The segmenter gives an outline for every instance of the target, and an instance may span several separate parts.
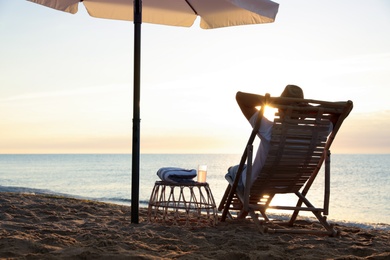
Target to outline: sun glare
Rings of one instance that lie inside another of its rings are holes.
[[[277,109],[269,106],[265,106],[264,113],[264,117],[271,121],[273,121],[275,117],[275,114]]]

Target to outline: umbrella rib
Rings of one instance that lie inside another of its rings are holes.
[[[188,0],[185,0],[185,2],[189,5],[192,10],[193,10],[194,14],[198,15],[198,14],[191,4],[190,4]]]

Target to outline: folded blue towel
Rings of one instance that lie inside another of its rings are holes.
[[[160,168],[157,172],[157,174],[161,180],[171,182],[175,182],[179,183],[184,182],[193,182],[193,180],[191,180],[197,176],[196,170],[194,169],[186,169],[175,167],[162,167],[164,168]]]

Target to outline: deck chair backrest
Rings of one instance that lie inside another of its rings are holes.
[[[265,195],[273,196],[274,194],[287,193],[294,193],[300,190],[310,178],[315,178],[325,158],[325,151],[328,150],[342,122],[352,109],[352,103],[344,102],[328,102],[315,100],[295,99],[292,104],[292,99],[286,98],[270,98],[267,105],[278,109],[275,116],[270,145],[270,149],[265,163],[259,176],[252,185],[250,193],[250,203],[257,201]]]

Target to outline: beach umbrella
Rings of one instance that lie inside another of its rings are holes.
[[[192,26],[195,20],[198,16],[201,18],[200,27],[204,29],[208,29],[251,24],[269,23],[273,22],[278,11],[279,4],[268,0],[27,0],[48,7],[73,14],[77,13],[79,2],[83,3],[88,13],[93,17],[120,20],[128,20],[134,22],[134,50],[133,115],[132,158],[132,181],[131,204],[131,223],[138,223],[139,199],[139,171],[140,149],[140,87],[141,35],[141,22],[157,24],[188,27]]]

